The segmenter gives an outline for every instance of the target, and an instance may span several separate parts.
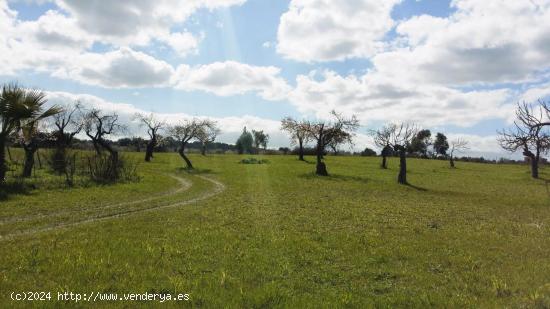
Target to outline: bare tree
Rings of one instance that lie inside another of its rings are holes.
[[[326,165],[323,161],[323,155],[327,147],[337,147],[334,145],[349,143],[351,144],[354,133],[359,127],[359,123],[356,117],[346,118],[332,110],[331,114],[334,120],[330,121],[304,122],[304,128],[309,138],[316,142],[316,157],[317,161],[316,166],[316,174],[322,176],[328,176]]]
[[[190,120],[186,120],[177,125],[175,125],[169,128],[169,132],[172,137],[179,141],[179,147],[178,152],[182,158],[186,163],[188,169],[193,169],[192,163],[186,155],[185,152],[185,148],[189,142],[193,140],[197,140],[199,136],[207,127],[214,126],[214,122],[210,120],[202,120],[194,118]]]
[[[281,125],[281,129],[287,132],[291,137],[291,145],[298,145],[298,155],[300,161],[304,161],[304,145],[311,141],[305,126],[307,123],[303,121],[299,122],[290,117],[287,117],[282,120]]]
[[[371,135],[372,135],[374,139],[375,145],[381,149],[381,155],[382,159],[381,168],[387,169],[387,157],[392,155],[393,149],[391,143],[391,138],[394,128],[390,125],[391,126],[386,126],[380,129],[375,131],[371,131]]]
[[[449,157],[450,161],[450,166],[451,168],[455,168],[455,164],[454,157],[455,152],[461,152],[465,151],[469,149],[467,141],[460,138],[457,139],[452,141],[451,141]]]
[[[53,116],[53,125],[55,128],[52,134],[55,141],[55,149],[52,158],[52,165],[55,172],[64,173],[65,171],[67,161],[66,150],[70,147],[75,136],[81,132],[83,125],[81,109],[82,109],[81,103],[77,102],[72,106],[67,105],[62,107],[60,113]]]
[[[135,115],[135,119],[139,120],[141,126],[145,126],[147,129],[147,133],[149,136],[149,140],[147,143],[145,157],[145,162],[150,162],[153,157],[154,149],[158,144],[159,140],[159,136],[158,132],[166,126],[166,122],[162,120],[158,120],[153,113],[147,115],[139,113]]]
[[[221,132],[221,131],[217,125],[217,122],[213,121],[207,121],[200,129],[197,135],[197,139],[201,144],[202,148],[201,149],[201,153],[204,157],[206,154],[207,148],[209,144],[213,143]]]
[[[111,135],[113,135],[124,131],[125,127],[119,123],[119,117],[117,113],[105,114],[98,109],[90,109],[83,117],[83,129],[85,133],[92,141],[96,154],[100,155],[105,149],[109,154],[113,162],[118,162],[118,152],[109,142],[106,138]]]
[[[407,150],[412,140],[417,135],[417,129],[415,125],[401,124],[389,124],[377,132],[384,133],[382,134],[377,134],[375,137],[376,144],[380,146],[382,145],[389,146],[399,155],[400,161],[400,168],[398,176],[398,183],[403,184],[408,184],[407,179]]]
[[[510,152],[514,152],[521,150],[524,156],[528,158],[531,164],[531,174],[533,178],[538,178],[539,174],[539,163],[541,154],[547,153],[550,148],[550,135],[544,128],[550,124],[544,121],[544,112],[549,113],[550,111],[545,103],[539,101],[539,105],[536,110],[532,104],[525,103],[518,103],[516,111],[516,121],[514,121],[514,128],[509,130],[504,130],[500,131],[498,140],[502,148]]]
[[[53,116],[53,124],[55,127],[53,134],[55,138],[56,144],[60,147],[67,147],[71,144],[73,139],[82,129],[83,125],[81,112],[82,106],[80,102],[76,102],[72,107],[68,105],[62,107],[59,113]]]

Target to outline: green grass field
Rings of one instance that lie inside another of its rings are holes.
[[[66,303],[77,306],[127,307],[144,306],[255,308],[287,307],[291,308],[386,307],[507,307],[548,308],[550,304],[550,196],[545,181],[530,179],[527,166],[457,163],[457,169],[450,169],[445,161],[409,160],[409,182],[415,186],[397,185],[397,159],[390,159],[390,170],[379,169],[379,158],[327,157],[327,165],[332,177],[322,178],[313,175],[315,164],[300,162],[293,156],[263,156],[269,164],[239,164],[244,157],[233,155],[190,156],[198,171],[190,173],[182,169],[183,163],[176,154],[157,154],[154,163],[140,165],[141,182],[106,186],[95,186],[71,189],[37,189],[25,194],[15,194],[0,202],[0,308],[59,307],[59,302],[14,302],[9,298],[12,291],[58,291],[117,293],[144,292],[189,293],[189,302],[94,302]]]

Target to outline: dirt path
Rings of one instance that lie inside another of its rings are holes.
[[[187,180],[176,176],[170,175],[166,175],[175,179],[179,182],[178,188],[168,191],[159,195],[143,199],[125,202],[94,207],[80,208],[70,209],[66,210],[62,210],[45,214],[41,214],[25,216],[13,217],[6,219],[0,219],[0,226],[7,224],[13,223],[17,223],[59,216],[75,213],[88,211],[101,210],[113,208],[130,205],[139,204],[151,201],[173,195],[177,194],[183,191],[187,190],[191,187],[191,183]]]
[[[134,214],[168,208],[180,207],[208,199],[224,191],[226,187],[224,184],[216,180],[201,175],[197,175],[194,177],[198,177],[211,183],[214,185],[214,189],[206,192],[192,199],[180,202],[170,204],[138,209],[132,209],[113,214],[101,216],[92,217],[73,222],[57,224],[35,229],[31,229],[2,236],[0,236],[0,241],[5,241],[13,239],[20,236],[34,235],[39,233],[73,227],[84,224],[98,222],[128,216]]]

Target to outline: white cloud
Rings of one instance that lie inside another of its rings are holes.
[[[431,126],[453,124],[459,126],[470,126],[486,119],[508,117],[512,106],[504,103],[509,102],[511,92],[506,89],[464,92],[450,88],[434,85],[424,85],[402,84],[374,73],[368,73],[362,76],[351,75],[343,77],[331,71],[326,71],[321,74],[314,72],[308,76],[301,75],[297,77],[297,85],[290,95],[290,100],[301,111],[305,113],[312,113],[321,118],[325,118],[332,109],[349,114],[355,114],[364,122],[374,121],[393,122],[397,121],[412,122],[427,126]]]
[[[243,4],[247,0],[160,0],[154,1],[146,0],[124,1],[80,0],[73,1],[65,0],[56,0],[57,5],[76,19],[80,27],[100,42],[112,44],[116,46],[141,46],[148,45],[152,39],[159,38],[172,37],[171,28],[175,25],[182,24],[194,13],[200,9],[209,9],[209,10]],[[175,44],[179,53],[181,50],[181,44]],[[184,40],[189,41],[188,36]],[[173,42],[174,38],[169,41]]]
[[[168,34],[163,37],[156,38],[160,41],[165,43],[181,56],[185,56],[192,53],[196,54],[198,52],[198,48],[200,41],[204,38],[204,34],[197,38],[189,32],[185,31],[183,32],[173,32]]]
[[[52,67],[62,64],[66,58],[72,57],[82,49],[92,43],[85,39],[74,25],[74,21],[52,11],[47,12],[35,21],[26,21],[22,22],[17,19],[17,12],[10,9],[7,2],[0,0],[0,40],[0,66],[3,74],[14,75],[23,70],[29,69],[37,71],[47,71]]]
[[[402,0],[343,0],[339,1],[325,0],[292,0],[288,11],[282,15],[278,31],[277,51],[285,57],[294,60],[306,62],[340,60],[359,57],[369,57],[382,49],[384,45],[383,41],[385,34],[393,28],[394,22],[391,17],[392,8]]]
[[[550,97],[550,83],[546,83],[539,85],[528,88],[521,96],[520,101],[529,102],[535,102],[539,100],[543,100],[549,97]]]
[[[265,67],[248,65],[232,61],[220,62],[194,67],[183,65],[178,68],[175,78],[175,87],[181,89],[189,91],[200,90],[213,93],[219,96],[229,96],[243,94],[249,92],[256,92],[263,98],[267,100],[280,100],[285,98],[290,88],[284,79],[279,76],[281,69],[271,66]]]
[[[66,65],[53,72],[53,76],[61,78],[76,80],[86,84],[96,85],[108,88],[129,88],[159,86],[168,86],[174,70],[168,63],[154,58],[141,52],[134,51],[128,48],[121,48],[121,49],[103,54],[91,53],[86,53],[78,56],[68,61]]]
[[[78,27],[74,18],[70,18],[56,11],[50,10],[40,17],[35,21],[26,21],[18,24],[16,30],[20,39],[43,49],[55,50],[59,52],[67,51],[67,49],[79,51],[87,49],[93,44],[93,40],[88,36]]]
[[[550,1],[546,0],[527,1],[475,0],[455,0],[451,3],[457,9],[449,18],[437,18],[429,16],[414,17],[399,24],[397,31],[409,44],[391,52],[378,54],[372,59],[377,71],[388,76],[398,77],[403,80],[452,85],[495,84],[507,82],[518,83],[537,79],[537,72],[549,67],[550,59],[550,22]]]

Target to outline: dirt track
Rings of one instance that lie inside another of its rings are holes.
[[[213,184],[214,188],[192,199],[180,202],[173,203],[165,205],[161,205],[145,208],[135,209],[131,209],[107,215],[99,215],[68,223],[61,223],[34,229],[30,229],[23,231],[0,236],[0,241],[5,241],[13,239],[20,236],[25,236],[32,235],[44,232],[62,229],[89,223],[91,223],[113,219],[128,216],[134,214],[151,211],[155,211],[161,209],[178,207],[190,204],[210,198],[224,191],[225,189],[225,185],[218,181],[202,175],[196,175],[196,176]],[[97,208],[93,208],[94,210],[99,209],[111,208],[120,206],[136,204],[145,202],[162,197],[165,197],[169,195],[164,195],[162,196],[157,196],[149,199],[145,199]],[[182,186],[176,191],[180,192],[187,189],[192,185],[185,179],[178,178]],[[60,214],[58,213],[52,214],[52,216]],[[170,194],[172,195],[177,193],[177,192]]]

